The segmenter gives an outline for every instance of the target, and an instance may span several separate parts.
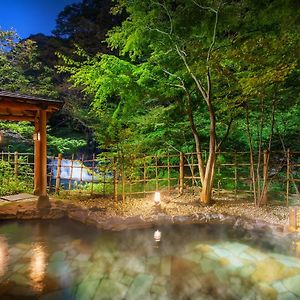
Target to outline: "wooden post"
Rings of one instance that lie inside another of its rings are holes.
[[[56,186],[55,191],[58,195],[59,194],[60,188],[60,181],[61,177],[60,179],[61,170],[62,154],[59,154],[58,157],[57,162],[57,166],[56,181]]]
[[[35,122],[34,137],[34,195],[39,195],[40,181],[40,136],[39,132],[40,130],[39,125],[39,121],[37,118]]]
[[[84,156],[82,153],[81,157],[80,172],[80,186],[79,184],[80,188],[79,191],[81,194],[82,190],[83,178],[82,179],[83,173],[83,168]]]
[[[290,175],[290,158],[291,156],[290,149],[287,150],[286,159],[286,167],[287,165],[286,170],[287,170],[286,173],[286,206],[290,205],[289,204],[289,191]]]
[[[184,178],[184,156],[182,152],[180,152],[179,170],[179,193],[182,194],[183,194]]]
[[[53,173],[55,162],[55,156],[52,156],[51,161],[50,173],[49,180],[49,191],[52,192],[52,179]]]
[[[48,198],[47,191],[47,146],[46,131],[47,115],[46,111],[42,110],[40,112],[40,122],[39,126],[40,132],[40,177],[39,196],[37,204],[38,209],[46,208],[50,207],[49,196]]]
[[[155,180],[156,178],[155,184],[155,188],[157,192],[159,188],[158,183],[158,158],[156,154],[155,157]]]
[[[238,181],[237,172],[237,155],[235,151],[234,153],[234,174],[235,178],[234,176],[235,184],[235,198],[237,198],[237,179]]]
[[[144,198],[146,195],[146,179],[147,173],[146,168],[147,170],[146,163],[146,157],[144,154],[144,160],[143,164],[144,163],[143,178],[143,186]]]
[[[31,170],[29,172],[29,156],[26,156],[26,171],[25,172],[27,177],[29,173],[32,173],[30,172]]]
[[[191,153],[190,157],[191,157],[190,163],[190,167],[192,180],[192,192],[194,195],[195,191],[195,187],[194,189],[195,185],[194,166],[194,153]]]
[[[268,200],[268,168],[269,156],[270,154],[268,150],[264,150],[263,157],[263,190],[261,191],[261,195],[260,204],[266,204]]]
[[[14,176],[17,177],[18,177],[18,152],[15,152],[14,155]]]
[[[135,162],[135,159],[132,155],[130,160],[131,162],[129,174],[130,174],[129,177],[130,175],[129,180],[129,200],[132,196],[132,176],[133,166]]]
[[[218,161],[217,159],[218,172],[217,170],[218,174],[218,184],[217,182],[218,188],[217,186],[218,190],[218,195],[220,195],[221,183],[221,179],[220,181],[221,175],[220,176],[221,163],[220,156],[220,152],[219,150]]]
[[[114,190],[114,201],[117,202],[118,198],[118,189],[117,172],[117,159],[115,156],[113,159],[113,174]]]
[[[70,171],[69,184],[69,191],[73,190],[72,189],[72,182],[73,176],[74,160],[74,154],[72,154],[71,161]]]
[[[168,189],[169,195],[171,190],[170,185],[170,154],[168,151]]]
[[[106,191],[106,174],[107,170],[105,165],[104,164],[104,168],[103,183],[103,195],[105,195]]]
[[[93,154],[92,159],[92,175],[91,190],[91,195],[93,195],[94,185],[94,178],[95,162],[95,154]]]
[[[124,202],[126,197],[125,188],[125,177],[124,166],[123,164],[122,175],[122,199]]]

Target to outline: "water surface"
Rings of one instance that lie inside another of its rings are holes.
[[[288,242],[274,239],[271,234],[263,232],[248,232],[240,230],[232,230],[231,226],[217,225],[201,225],[173,226],[139,230],[131,230],[120,232],[99,231],[71,221],[64,221],[50,222],[9,222],[0,224],[0,299],[77,299],[144,299],[300,299],[300,260],[295,257]],[[154,235],[156,229],[161,232],[160,242],[158,232]]]

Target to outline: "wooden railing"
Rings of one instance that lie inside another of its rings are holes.
[[[196,152],[186,153],[179,152],[160,155],[145,155],[118,157],[111,157],[102,154],[100,159],[94,155],[88,159],[82,156],[77,159],[73,156],[67,159],[60,155],[53,157],[48,157],[48,189],[50,193],[59,193],[62,189],[68,191],[76,190],[81,193],[112,195],[115,200],[135,196],[142,196],[160,190],[170,192],[176,190],[180,193],[187,191],[198,192],[201,188],[197,157]],[[253,193],[250,171],[249,152],[218,152],[214,186],[215,192],[220,193],[225,190],[231,190],[236,196],[240,193]],[[279,198],[285,198],[288,204],[290,197],[299,196],[300,170],[300,152],[289,151],[285,152],[271,152],[269,170],[264,170],[265,164],[261,163],[261,173],[268,171],[268,175],[271,181],[269,191]],[[15,176],[33,176],[33,153],[16,153],[2,152],[0,159],[10,162]],[[203,152],[204,159],[207,154]]]

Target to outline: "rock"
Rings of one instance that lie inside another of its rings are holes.
[[[288,278],[283,281],[283,285],[292,293],[296,295],[300,298],[300,273],[299,275],[291,277]]]
[[[100,282],[100,277],[99,279],[93,280],[85,280],[80,283],[77,290],[75,297],[76,300],[90,300],[94,299],[94,296],[96,292],[98,286]]]
[[[80,222],[84,224],[86,223],[87,216],[88,214],[88,210],[84,210],[77,208],[75,209],[71,209],[73,210],[68,211],[68,215],[69,219],[74,220]]]
[[[48,293],[39,298],[39,300],[65,300],[74,299],[74,296],[76,291],[76,287],[71,287],[69,288],[63,289],[50,293]]]
[[[257,286],[258,293],[260,294],[262,299],[275,300],[277,299],[277,293],[276,289],[272,288],[272,287],[265,283],[259,283]]]
[[[49,214],[42,216],[41,215],[42,219],[59,219],[67,217],[67,212],[61,208],[51,208],[49,212]]]
[[[176,224],[193,224],[193,216],[189,215],[185,215],[181,216],[177,216],[173,217],[173,223]]]
[[[124,299],[127,291],[127,287],[124,285],[118,282],[113,281],[109,279],[103,279],[98,286],[98,287],[95,293],[94,299],[101,300],[119,300]]]
[[[163,276],[170,276],[171,268],[171,257],[169,256],[164,256],[163,258],[162,256],[160,267],[160,274]]]
[[[55,252],[54,252],[52,256],[51,256],[49,261],[51,262],[56,261],[64,261],[66,257],[66,253],[62,251],[57,251]]]
[[[139,274],[134,280],[129,289],[127,294],[127,298],[133,300],[139,300],[150,296],[150,291],[152,284],[153,280],[153,276],[145,274]]]
[[[290,268],[287,268],[281,263],[272,258],[268,258],[258,262],[256,266],[256,269],[252,275],[252,279],[256,282],[263,282],[270,283],[279,280],[281,280],[294,274],[295,274],[295,271]]]

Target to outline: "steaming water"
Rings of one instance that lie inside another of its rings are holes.
[[[165,227],[119,232],[98,231],[70,221],[58,221],[54,222],[12,222],[0,224],[0,299],[79,299],[216,299],[297,299],[300,294],[300,260],[292,256],[288,243],[271,239],[269,235],[237,231],[223,225],[187,226]]]

